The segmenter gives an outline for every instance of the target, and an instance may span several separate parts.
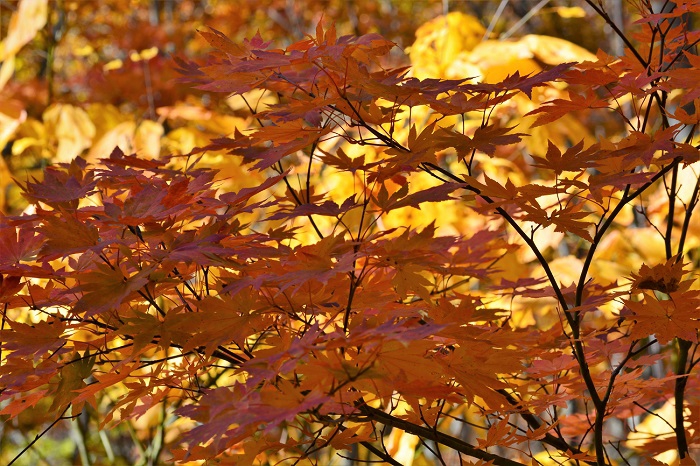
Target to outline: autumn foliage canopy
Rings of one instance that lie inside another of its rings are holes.
[[[176,87],[229,99],[234,128],[170,153],[147,153],[146,145],[63,146],[65,157],[35,176],[15,179],[30,207],[0,218],[0,413],[9,425],[31,412],[53,427],[59,419],[73,424],[87,411],[96,429],[118,428],[160,411],[163,444],[160,461],[196,464],[205,460],[231,464],[337,464],[345,458],[389,464],[656,464],[693,464],[693,447],[700,444],[700,381],[696,371],[700,322],[698,124],[700,120],[700,32],[690,26],[700,13],[700,2],[688,0],[654,9],[649,1],[635,2],[634,24],[622,32],[599,1],[586,2],[587,11],[608,23],[624,42],[624,54],[590,53],[563,40],[532,35],[509,41],[485,40],[439,61],[427,52],[440,43],[439,30],[475,19],[453,12],[422,27],[408,53],[415,68],[391,66],[394,43],[375,33],[340,36],[332,22],[321,20],[312,34],[283,46],[263,31],[239,42],[212,28],[198,31],[209,44],[209,57],[199,61],[172,55]],[[187,119],[206,111],[190,102],[156,109],[160,118]],[[515,49],[542,54],[517,66],[487,62]],[[86,112],[65,104],[57,121]]]

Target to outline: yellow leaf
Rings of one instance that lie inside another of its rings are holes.
[[[412,465],[415,455],[416,448],[420,440],[419,437],[406,433],[398,429],[393,429],[386,442],[386,446],[387,450],[391,456],[393,458],[403,465],[409,466]]]
[[[109,156],[109,155],[116,146],[126,153],[132,153],[134,137],[136,126],[133,121],[126,121],[117,125],[102,136],[92,147],[88,155],[88,160],[92,160]]]
[[[158,47],[154,47],[156,46],[150,48],[142,50],[139,54],[141,59],[147,61],[155,57],[158,53]]]
[[[582,18],[586,17],[586,13],[584,9],[580,7],[568,7],[560,6],[553,9],[557,14],[563,18]]]
[[[15,54],[25,45],[32,40],[35,36],[45,25],[47,20],[48,0],[21,0],[16,11],[11,17],[7,35],[0,45],[0,61],[4,61]]]
[[[120,59],[114,59],[116,60],[112,60],[103,66],[103,71],[105,72],[121,68],[123,65],[123,61]]]
[[[409,50],[410,59],[414,67],[414,75],[420,78],[429,77],[441,77],[446,67],[452,63],[460,52],[472,50],[482,39],[485,33],[485,29],[477,18],[460,12],[452,12],[445,16],[440,16],[422,25],[416,32],[416,40]]]
[[[158,53],[158,48],[154,46],[150,48],[142,50],[139,52],[135,51],[131,51],[129,56],[130,60],[136,62],[143,61],[147,61],[155,57]]]
[[[564,39],[549,36],[529,34],[520,39],[533,51],[535,57],[539,60],[549,65],[556,65],[568,62],[596,61],[596,56],[584,48]]]
[[[579,259],[573,256],[567,256],[565,257],[560,257],[556,258],[550,262],[550,267],[558,282],[566,286],[578,282],[580,273],[584,263]]]
[[[134,139],[134,148],[136,153],[142,156],[153,158],[158,158],[161,151],[161,137],[163,136],[164,132],[163,126],[159,123],[151,120],[145,120],[137,127]]]
[[[86,112],[81,108],[66,104],[56,104],[48,108],[43,115],[44,124],[50,137],[55,137],[57,143],[56,156],[56,162],[69,162],[82,153],[83,150],[91,146],[95,133],[95,127]]]
[[[191,127],[180,127],[168,133],[163,142],[166,146],[169,153],[177,155],[178,154],[186,154],[190,152],[196,147],[201,147],[205,145],[209,142],[207,135],[196,129]]]
[[[534,53],[527,44],[520,41],[509,41],[487,40],[477,45],[469,52],[462,55],[456,66],[465,67],[469,65],[481,71],[479,81],[490,83],[497,83],[517,71],[522,75],[534,73],[541,71],[541,67],[534,61]],[[449,77],[456,78],[455,69],[449,68]],[[471,75],[461,77],[469,77],[474,76],[473,71]]]
[[[0,90],[8,82],[14,71],[14,57],[21,48],[32,40],[41,29],[45,26],[47,19],[47,8],[48,0],[21,0],[16,11],[12,14],[9,25],[7,35],[4,40],[0,43],[0,62],[2,62],[0,69]]]
[[[90,55],[94,52],[94,48],[89,44],[84,44],[86,45],[77,48],[73,50],[73,52],[75,56],[84,57]]]
[[[10,56],[3,62],[0,68],[0,90],[4,88],[5,85],[9,80],[14,72],[14,68],[15,56]]]
[[[12,176],[3,158],[0,158],[0,180],[3,180],[0,186],[0,213],[9,211],[6,200],[6,195],[7,189],[10,185],[12,178]]]
[[[22,122],[26,120],[27,114],[23,106],[19,101],[13,100],[8,100],[4,101],[0,101],[0,147],[5,147],[6,144],[14,134]]]
[[[96,128],[96,134],[94,140],[97,141],[110,131],[120,124],[129,121],[133,121],[133,116],[130,115],[121,111],[115,106],[110,104],[97,103],[93,103],[88,105],[85,109]]]

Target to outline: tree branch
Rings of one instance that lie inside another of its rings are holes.
[[[358,408],[365,414],[374,420],[388,426],[400,429],[406,432],[420,437],[425,439],[429,439],[472,457],[486,461],[490,461],[496,466],[524,466],[524,463],[517,462],[482,450],[470,444],[449,435],[397,418],[378,409],[370,407],[366,405]]]

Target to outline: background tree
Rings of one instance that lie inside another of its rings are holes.
[[[22,210],[17,189],[31,206],[21,215],[3,216],[0,231],[0,303],[2,307],[0,395],[5,460],[120,464],[216,460],[238,464],[315,463],[381,461],[387,464],[616,464],[682,461],[692,465],[691,447],[697,443],[697,378],[689,377],[698,361],[697,221],[693,216],[700,191],[696,170],[697,32],[687,28],[700,6],[692,1],[657,6],[643,2],[617,11],[595,1],[581,5],[542,2],[524,12],[518,3],[479,5],[481,20],[438,2],[421,14],[449,13],[422,24],[408,52],[410,70],[392,42],[371,31],[380,28],[401,44],[416,24],[400,20],[414,11],[403,2],[327,3],[323,22],[318,11],[293,2],[241,3],[263,32],[232,38],[215,28],[229,19],[231,3],[153,2],[119,16],[130,4],[115,2],[94,13],[67,1],[49,14],[44,1],[17,3],[2,48],[7,121],[5,170],[16,174],[19,187],[7,184],[6,213]],[[625,46],[624,55],[596,54],[562,39],[526,33],[532,26],[554,31],[567,21],[580,21],[582,31],[607,25]],[[344,36],[331,25],[335,13],[351,19],[337,27],[357,36]],[[141,32],[108,41],[131,23]],[[179,51],[172,70],[163,52]],[[190,39],[198,28],[208,45]],[[20,49],[39,32],[35,48]],[[395,16],[368,14],[381,8]],[[83,56],[81,64],[62,53]]]

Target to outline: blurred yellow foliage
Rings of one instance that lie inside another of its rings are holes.
[[[416,32],[416,40],[408,50],[410,59],[414,67],[413,73],[417,78],[436,77],[441,77],[445,75],[445,71],[461,52],[471,50],[481,42],[486,31],[478,19],[472,16],[459,12],[451,12],[444,16],[440,16],[422,25]]]
[[[1,91],[13,74],[15,67],[15,56],[23,46],[30,42],[35,36],[45,25],[47,20],[48,4],[48,0],[23,0],[17,5],[17,9],[12,15],[7,34],[0,44],[0,61],[2,64],[0,67],[0,89]]]

